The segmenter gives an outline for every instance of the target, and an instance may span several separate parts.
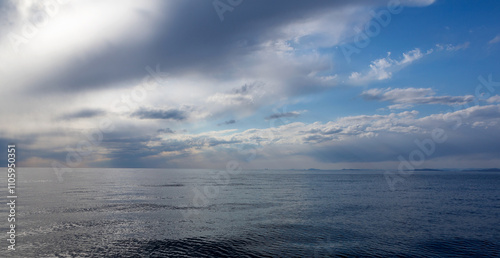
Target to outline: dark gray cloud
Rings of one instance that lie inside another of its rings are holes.
[[[241,141],[239,140],[232,140],[226,141],[228,140],[222,140],[214,139],[212,138],[207,141],[209,146],[212,147],[220,145],[224,145],[231,144],[241,143]]]
[[[130,116],[135,117],[142,119],[157,119],[174,120],[181,121],[187,119],[188,116],[186,112],[181,110],[175,109],[164,110],[156,109],[148,109],[142,108],[135,112]]]
[[[43,135],[41,134],[34,134],[26,135],[22,137],[12,138],[4,138],[0,137],[0,146],[4,146],[0,150],[0,154],[2,158],[0,158],[0,167],[7,167],[7,145],[15,145],[16,151],[16,163],[19,167],[19,163],[24,162],[30,158],[36,157],[47,158],[51,158],[61,160],[65,158],[65,154],[59,153],[49,149],[37,148],[32,148],[31,145],[33,145],[40,136],[44,136],[57,135],[55,133]]]
[[[167,129],[161,129],[157,130],[158,133],[167,134],[174,134],[175,132],[169,128],[165,128]]]
[[[305,131],[301,131],[301,133],[317,134],[328,135],[340,133],[344,130],[342,129],[330,129],[326,130],[312,129],[313,130]]]
[[[104,139],[102,145],[107,151],[106,157],[110,161],[94,163],[91,165],[98,166],[96,165],[116,167],[174,167],[168,161],[178,158],[188,158],[191,154],[190,149],[200,149],[225,145],[229,146],[242,142],[234,139],[230,140],[223,140],[205,136],[193,137],[184,140],[174,139],[163,139],[156,137],[144,136],[142,137],[123,137]],[[158,157],[162,153],[170,153],[171,155]],[[156,143],[152,147],[150,143]]]
[[[179,153],[173,156],[175,157],[181,156],[185,157],[189,156],[188,149],[204,145],[202,143],[189,140],[182,141],[180,140],[164,140],[158,137],[152,136],[138,136],[140,137],[122,136],[117,134],[104,139],[101,146],[107,150],[105,156],[108,160],[104,162],[95,162],[91,164],[94,166],[119,167],[171,167],[168,162],[170,157],[157,157],[160,153],[166,152],[173,153],[171,152]],[[155,146],[150,146],[149,143],[155,143]]]
[[[248,94],[254,89],[259,86],[257,85],[259,84],[246,84],[238,88],[234,88],[231,92],[234,94]]]
[[[222,123],[219,123],[218,126],[225,125],[235,124],[236,122],[236,120],[232,119],[227,121],[226,121]]]
[[[79,111],[67,114],[64,115],[60,117],[60,119],[67,120],[77,119],[82,118],[90,118],[103,115],[107,113],[103,110],[97,109],[84,109]]]
[[[452,105],[461,105],[472,102],[475,98],[471,95],[463,96],[434,96],[435,92],[429,88],[412,88],[400,89],[398,88],[394,89],[389,88],[385,89],[373,89],[362,92],[361,96],[365,99],[369,100],[386,101],[397,104],[390,107],[397,108],[402,108],[416,104],[429,104]]]
[[[301,154],[307,155],[319,161],[327,163],[350,162],[357,162],[361,163],[368,162],[373,162],[392,161],[397,160],[398,155],[404,154],[403,150],[408,150],[408,146],[411,146],[411,139],[398,134],[392,134],[388,135],[369,138],[359,138],[341,141],[331,144],[322,146],[318,146]],[[398,140],[394,141],[388,142],[389,139]]]
[[[273,114],[265,118],[267,120],[277,119],[281,118],[292,117],[296,117],[300,115],[300,113],[295,111],[290,112],[280,113]]]
[[[431,137],[427,134],[414,134],[410,135],[398,133],[380,133],[374,137],[359,138],[337,141],[333,144],[316,146],[301,154],[309,156],[319,161],[327,163],[350,162],[356,163],[373,162],[399,161],[398,157],[402,156],[405,160],[409,160],[409,155],[414,151],[421,151],[420,147],[414,143],[417,141],[421,142]],[[497,147],[500,143],[500,139],[495,136],[495,129],[491,128],[474,129],[468,126],[464,126],[457,130],[445,130],[448,138],[445,142],[441,143],[434,142],[435,149],[430,155],[424,154],[425,161],[429,161],[443,158],[454,157],[473,157],[487,160],[490,159],[496,159],[495,155],[500,155],[500,149]],[[321,136],[314,135],[309,137],[309,141],[321,143],[327,140]],[[477,135],[474,137],[467,137],[472,134]],[[453,164],[449,164],[448,167],[453,167]]]
[[[310,143],[319,143],[327,141],[330,141],[334,138],[332,137],[326,137],[322,135],[312,135],[304,137],[304,141]]]

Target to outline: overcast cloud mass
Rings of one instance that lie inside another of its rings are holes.
[[[412,160],[412,151],[422,149],[422,142],[433,141],[434,149],[425,155],[421,167],[446,168],[479,168],[500,167],[500,18],[500,5],[497,1],[405,0],[383,1],[353,0],[349,1],[255,0],[112,1],[30,0],[16,1],[0,0],[0,116],[2,120],[0,131],[1,157],[6,157],[7,144],[16,143],[19,166],[206,168],[225,168],[229,162],[236,161],[244,168],[269,168],[286,169],[397,168],[402,158]],[[436,132],[441,133],[440,142],[432,139]],[[6,158],[0,158],[0,165],[6,166]]]

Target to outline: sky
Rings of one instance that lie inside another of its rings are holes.
[[[0,166],[7,166],[7,144],[15,144],[18,166],[33,167],[90,167],[199,168],[222,169],[236,166],[247,169],[308,169],[487,168],[500,166],[500,5],[499,1],[427,0],[372,1],[230,0],[106,1],[88,0],[12,1],[0,0],[0,146]]]

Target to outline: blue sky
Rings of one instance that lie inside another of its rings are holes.
[[[122,1],[118,7],[113,1],[0,1],[0,57],[1,109],[0,144],[17,144],[19,165],[41,167],[129,167],[192,168],[224,168],[232,161],[244,168],[305,169],[378,168],[396,170],[404,158],[417,168],[446,168],[499,167],[500,87],[500,4],[496,1],[407,0],[395,1],[201,1]],[[446,140],[442,141],[432,138],[435,132],[444,132]]]

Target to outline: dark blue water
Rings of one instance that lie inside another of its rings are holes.
[[[52,169],[18,169],[17,247],[15,252],[7,252],[7,241],[3,239],[0,257],[340,257],[363,256],[367,257],[408,256],[415,257],[500,256],[500,172],[416,172],[397,185],[395,192],[391,190],[382,172],[370,171],[246,171],[239,173],[216,173],[212,170],[79,169],[63,175],[63,181],[59,182]],[[2,221],[1,230],[7,232],[7,206],[0,207]],[[6,190],[1,200],[6,202]],[[4,172],[1,181],[6,182]]]

